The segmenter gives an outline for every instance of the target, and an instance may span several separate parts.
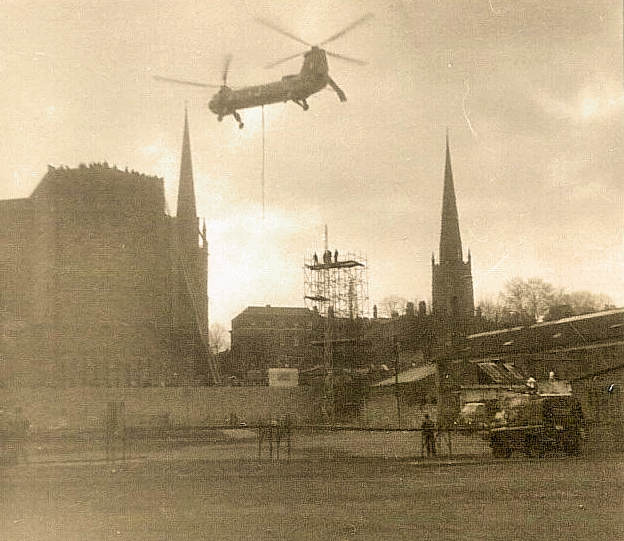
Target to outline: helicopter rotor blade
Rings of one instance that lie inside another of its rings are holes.
[[[309,43],[289,32],[279,27],[273,23],[265,19],[261,18],[254,19],[259,23],[264,25],[271,29],[296,41],[310,47],[313,45]]]
[[[232,61],[232,56],[231,54],[226,56],[224,63],[223,73],[222,76],[223,86],[227,86],[227,78],[231,61]]]
[[[325,51],[328,56],[331,56],[342,60],[360,65],[365,65],[368,63],[367,62],[356,58],[350,57],[336,53],[334,53],[329,51]]]
[[[264,66],[265,69],[269,69],[285,62],[300,56],[305,53],[298,53],[293,55],[292,55],[270,63]]]
[[[320,43],[319,45],[323,45],[328,43],[337,39],[361,24],[375,16],[371,13],[367,13],[343,29]]]
[[[170,82],[183,85],[200,87],[209,88],[221,88],[221,85],[210,84],[197,82],[193,81],[183,80],[165,77],[154,75],[154,79],[161,81]]]

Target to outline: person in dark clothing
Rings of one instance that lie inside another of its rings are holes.
[[[427,457],[435,456],[436,452],[435,443],[435,432],[434,434],[435,425],[431,419],[430,420],[429,414],[425,414],[424,420],[421,426],[422,432],[423,444],[426,450]]]
[[[26,447],[30,428],[30,422],[24,415],[21,408],[19,406],[15,411],[15,415],[13,425],[13,436],[14,440],[16,457],[17,461],[28,462],[28,455]]]

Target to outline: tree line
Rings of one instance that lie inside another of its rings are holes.
[[[603,294],[598,294],[587,291],[568,291],[564,288],[558,288],[540,278],[534,278],[524,279],[517,277],[508,281],[497,297],[482,299],[478,304],[482,317],[488,320],[503,326],[511,324],[525,324],[542,321],[552,320],[599,311],[615,307],[610,297]]]

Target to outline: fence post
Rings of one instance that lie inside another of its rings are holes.
[[[125,402],[121,401],[119,405],[120,416],[119,423],[120,425],[119,430],[121,435],[122,443],[122,459],[124,462],[127,458],[127,446],[126,425],[125,406]]]
[[[394,388],[397,414],[398,428],[402,427],[401,426],[401,414],[400,399],[399,376],[399,344],[395,343],[394,367],[395,373],[395,383]]]

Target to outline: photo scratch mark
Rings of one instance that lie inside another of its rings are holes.
[[[466,99],[470,93],[470,89],[469,84],[467,78],[464,82],[466,88],[466,92],[463,97],[462,104],[462,108],[464,117],[471,132],[473,136],[477,137],[477,133],[473,128],[470,120],[468,114],[466,107]]]
[[[489,7],[491,12],[494,16],[497,16],[501,14],[501,13],[496,11],[493,6],[492,1],[493,0],[488,0]]]

